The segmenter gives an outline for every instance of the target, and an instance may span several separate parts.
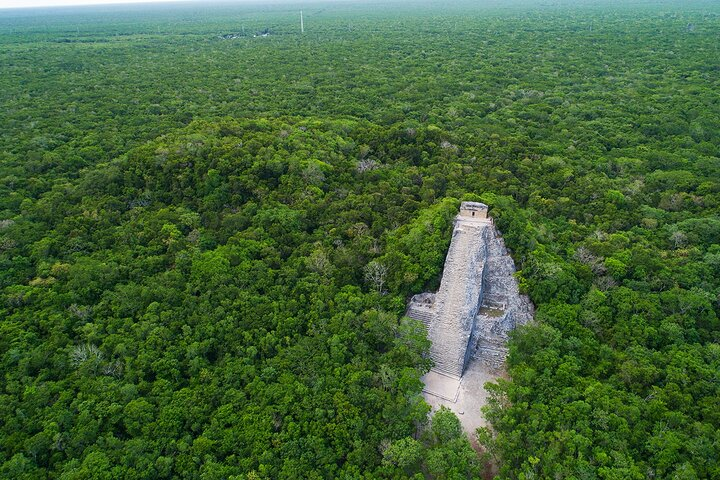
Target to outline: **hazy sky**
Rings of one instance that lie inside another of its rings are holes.
[[[149,3],[173,1],[179,1],[177,0],[0,0],[0,8],[13,8],[26,7],[49,6],[83,5],[122,3]]]

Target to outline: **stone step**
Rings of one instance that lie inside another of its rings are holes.
[[[493,345],[488,344],[479,346],[476,352],[481,354],[484,353],[491,353],[495,356],[506,356],[508,353],[508,349],[500,345]]]
[[[431,370],[441,373],[441,374],[460,379],[462,375],[462,371],[460,368],[456,368],[455,366],[450,367],[440,364],[436,363]]]
[[[488,308],[505,308],[509,305],[509,300],[508,295],[492,294],[488,292],[483,299],[482,306]]]
[[[468,296],[475,287],[470,288],[472,279],[481,278],[483,265],[486,260],[486,247],[487,227],[473,228],[466,225],[458,225],[453,233],[451,245],[446,258],[440,290],[436,296],[435,308],[436,316],[433,321],[433,327],[429,332],[429,337],[432,342],[431,355],[435,363],[435,370],[449,375],[460,376],[464,368],[463,357],[468,345],[467,335],[469,335],[468,314],[473,314],[467,309],[472,307],[472,300]],[[481,295],[479,290],[471,295]]]
[[[428,327],[429,327],[432,322],[434,316],[434,312],[428,309],[411,308],[407,311],[406,316],[420,321]]]

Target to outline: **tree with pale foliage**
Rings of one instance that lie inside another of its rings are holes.
[[[364,269],[364,277],[367,283],[369,283],[378,293],[382,293],[388,273],[388,269],[386,265],[378,261],[374,260],[367,264]]]

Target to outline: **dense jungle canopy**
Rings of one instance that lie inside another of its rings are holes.
[[[304,3],[305,34],[299,34],[299,4],[202,4],[0,10],[0,478],[18,479],[191,479],[478,478],[496,467],[504,479],[720,479],[720,4],[709,1],[528,2],[413,3]],[[437,287],[454,217],[461,199],[487,202],[516,263],[521,286],[537,306],[536,323],[516,331],[511,341],[507,379],[490,386],[494,399],[485,413],[494,428],[478,431],[475,451],[448,410],[429,418],[419,378],[431,367],[424,326],[402,316],[409,295]],[[379,265],[387,271],[382,283],[366,273]]]

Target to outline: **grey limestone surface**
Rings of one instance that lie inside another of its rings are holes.
[[[488,403],[488,393],[484,387],[484,383],[495,381],[498,377],[498,372],[487,370],[478,359],[471,359],[461,379],[455,379],[454,385],[449,382],[436,383],[438,374],[431,370],[422,379],[427,383],[423,393],[424,400],[431,406],[433,412],[437,411],[441,406],[447,407],[457,415],[466,434],[472,438],[475,431],[478,427],[487,426],[487,423],[482,414],[481,408]]]
[[[435,370],[432,370],[423,377],[424,387],[424,393],[447,401],[454,404],[457,400],[460,389],[461,379],[453,376],[448,376]]]
[[[504,374],[504,364],[507,353],[506,341],[511,330],[532,320],[533,308],[528,298],[519,293],[514,264],[491,218],[467,217],[462,210],[455,221],[451,244],[446,258],[440,287],[437,293],[425,293],[414,296],[408,307],[407,316],[422,321],[427,327],[432,344],[430,353],[435,365],[423,379],[425,383],[424,396],[434,410],[443,404],[457,413],[466,431],[471,434],[477,427],[484,424],[480,408],[488,402],[484,384]]]
[[[483,277],[487,256],[487,238],[491,225],[489,221],[458,219],[455,224],[452,241],[445,262],[440,288],[435,298],[434,315],[428,329],[432,342],[431,355],[435,364],[435,369],[448,375],[460,377],[465,367],[467,351],[482,296]]]

